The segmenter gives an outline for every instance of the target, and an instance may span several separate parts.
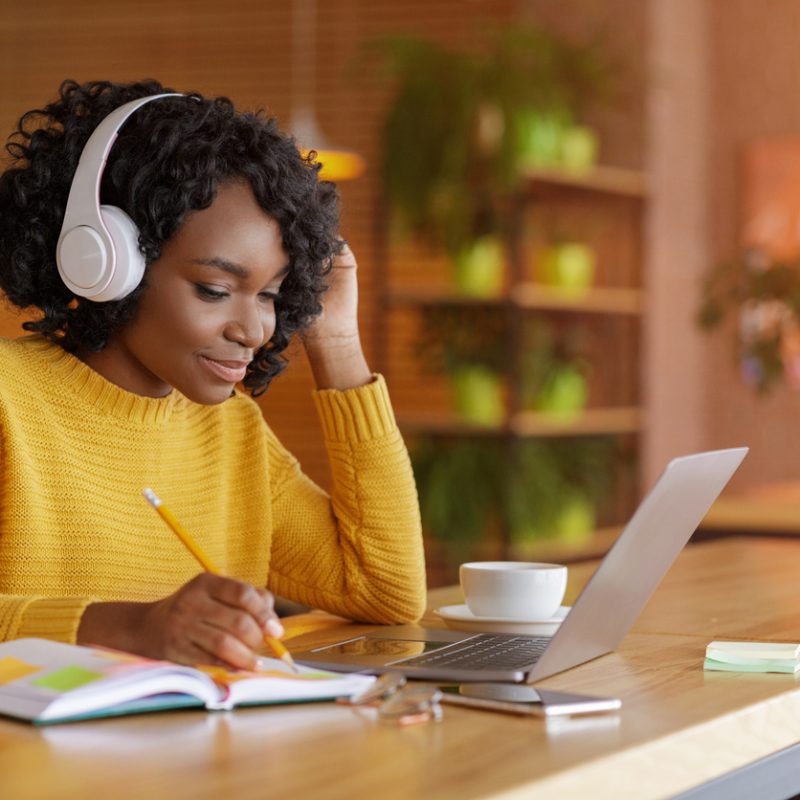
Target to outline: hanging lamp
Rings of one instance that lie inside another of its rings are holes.
[[[323,179],[338,182],[357,178],[364,172],[366,165],[364,159],[356,152],[339,148],[328,143],[317,122],[313,104],[315,89],[316,19],[316,0],[292,0],[292,108],[290,128],[304,156],[313,150],[316,154],[316,161],[322,165],[319,176]]]

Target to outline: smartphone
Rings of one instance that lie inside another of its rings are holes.
[[[467,683],[438,686],[442,693],[440,702],[450,704],[523,715],[546,717],[606,712],[619,710],[622,704],[620,698],[601,697],[534,688],[528,685],[489,683]]]

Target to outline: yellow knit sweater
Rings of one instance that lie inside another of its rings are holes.
[[[417,619],[424,609],[424,567],[417,499],[407,454],[381,377],[369,385],[344,392],[327,390],[314,393],[332,469],[333,488],[331,497],[309,480],[266,424],[257,405],[241,392],[218,406],[195,404],[175,391],[165,398],[146,398],[119,389],[64,350],[36,335],[14,340],[0,339],[0,641],[29,635],[74,642],[82,611],[90,602],[122,600],[149,601],[167,596],[199,571],[196,562],[142,498],[142,489],[150,485],[174,512],[221,571],[296,601],[359,620],[390,623]]]

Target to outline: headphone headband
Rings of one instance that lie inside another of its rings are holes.
[[[184,96],[179,93],[164,93],[136,99],[121,105],[100,122],[89,138],[81,154],[70,189],[56,253],[59,275],[74,294],[97,301],[121,299],[139,284],[144,270],[144,263],[138,248],[138,232],[129,217],[120,208],[100,206],[100,184],[107,159],[120,130],[130,116],[144,104],[166,97]],[[120,267],[125,274],[119,274]]]

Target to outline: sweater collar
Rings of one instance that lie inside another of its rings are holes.
[[[36,357],[45,362],[57,378],[57,386],[68,388],[99,412],[121,419],[147,425],[165,425],[178,410],[185,408],[192,403],[175,389],[166,397],[156,398],[142,396],[123,389],[109,381],[72,354],[42,336],[35,334],[16,340]]]

